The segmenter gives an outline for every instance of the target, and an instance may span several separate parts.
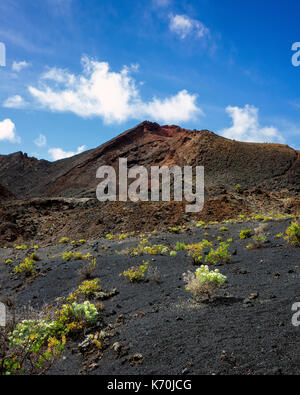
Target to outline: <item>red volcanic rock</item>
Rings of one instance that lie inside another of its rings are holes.
[[[119,157],[127,157],[129,167],[136,165],[143,165],[148,168],[152,165],[205,166],[205,185],[207,193],[211,195],[233,190],[238,183],[243,191],[257,188],[268,192],[286,190],[293,194],[298,194],[300,190],[300,153],[285,145],[273,144],[244,143],[223,138],[207,130],[192,131],[175,126],[161,126],[156,123],[145,121],[95,149],[90,150],[70,158],[54,162],[29,158],[26,154],[18,153],[0,157],[0,175],[3,185],[9,188],[19,199],[35,197],[94,197],[97,183],[96,172],[100,165],[113,165],[117,171]]]

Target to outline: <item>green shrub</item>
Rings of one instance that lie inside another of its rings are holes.
[[[296,221],[295,221],[291,223],[291,224],[286,230],[286,234],[285,239],[288,243],[289,244],[296,247],[300,246],[300,226],[298,222]]]
[[[0,357],[0,375],[4,375],[29,374],[33,375],[45,373],[53,364],[63,351],[65,346],[66,340],[63,328],[57,321],[37,320],[24,320],[15,326],[15,328],[8,335],[5,330],[0,332],[2,349]]]
[[[252,233],[250,229],[245,229],[247,230],[241,230],[240,235],[240,239],[243,240],[251,237]]]
[[[83,303],[79,304],[75,302],[71,304],[67,304],[63,305],[61,309],[56,312],[58,318],[58,322],[64,325],[66,329],[67,333],[78,330],[81,330],[83,327],[92,325],[96,320],[98,316],[98,311],[95,305],[90,303],[88,300]]]
[[[27,248],[28,248],[26,244],[21,244],[23,245],[17,245],[14,247],[18,250],[27,250]]]
[[[151,245],[148,240],[149,239],[142,239],[136,248],[129,249],[124,252],[128,253],[132,256],[151,255],[161,255],[165,254],[169,252],[169,248],[167,246],[159,244],[157,245]]]
[[[222,227],[218,230],[223,231],[228,231],[228,227],[222,226],[224,227]]]
[[[71,252],[66,252],[62,254],[62,257],[63,259],[68,261],[73,260],[84,260],[89,259],[91,258],[91,254],[89,253],[85,255],[84,255],[80,252],[75,252],[69,251]]]
[[[89,281],[87,280],[83,281],[81,285],[78,288],[79,292],[84,295],[85,295],[90,298],[95,296],[98,292],[100,292],[102,288],[99,284],[99,279],[95,279]]]
[[[204,248],[208,248],[212,246],[212,243],[205,239],[203,239],[202,242],[195,244],[188,245],[187,244],[186,249],[190,251],[188,251],[188,257],[189,255],[192,259],[193,266],[194,265],[198,265],[202,262],[203,258],[203,252]]]
[[[183,278],[187,285],[186,287],[186,291],[191,292],[195,298],[205,295],[209,298],[216,293],[217,289],[218,289],[225,284],[227,278],[219,272],[219,270],[210,271],[208,266],[203,265],[198,269],[197,269],[195,273],[189,271],[187,274],[183,273]]]
[[[120,276],[125,276],[123,277],[129,278],[130,282],[136,282],[141,281],[144,277],[146,272],[147,272],[149,264],[149,261],[143,261],[142,265],[138,266],[133,266],[129,269],[120,274]]]
[[[283,238],[284,237],[284,233],[281,232],[277,234],[273,237],[278,238]]]
[[[38,261],[40,261],[40,258],[39,257],[36,253],[32,253],[30,257],[31,259],[37,262]]]
[[[69,242],[69,238],[66,237],[62,237],[59,241],[59,243],[64,244],[68,243]]]
[[[35,264],[35,260],[34,260],[31,258],[25,258],[25,262],[20,264],[16,266],[15,265],[14,272],[18,274],[22,274],[26,276],[26,277],[33,276],[35,273],[35,268],[34,270]]]
[[[230,245],[225,243],[226,242],[221,242],[219,246],[216,250],[212,249],[210,251],[206,257],[204,262],[211,264],[224,264],[228,263],[231,259],[231,256],[228,250],[229,250]]]
[[[175,248],[177,251],[181,251],[186,249],[186,247],[185,243],[179,242],[177,242]]]

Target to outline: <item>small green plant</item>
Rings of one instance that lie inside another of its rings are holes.
[[[196,227],[206,227],[206,223],[203,221],[198,221],[196,225]]]
[[[98,316],[98,311],[95,305],[90,303],[88,300],[82,303],[78,303],[74,302],[71,304],[67,304],[63,305],[61,309],[56,312],[58,318],[58,322],[64,325],[66,329],[67,333],[79,330],[86,326],[92,325],[96,320]]]
[[[252,233],[250,229],[244,229],[246,230],[241,230],[240,233],[240,239],[243,240],[244,240],[251,237]]]
[[[298,222],[297,221],[293,221],[290,226],[286,229],[286,234],[285,239],[287,242],[289,244],[295,247],[299,247],[300,245],[300,226]]]
[[[97,277],[96,279],[90,280],[91,281],[86,280],[82,282],[82,283],[78,288],[79,292],[83,294],[90,298],[95,296],[98,292],[100,292],[102,288],[99,284],[99,280]]]
[[[191,292],[196,299],[204,295],[209,299],[216,293],[219,288],[223,286],[227,279],[226,277],[220,273],[218,269],[214,270],[215,271],[210,271],[208,266],[203,265],[194,272],[196,273],[190,272],[183,274],[183,278],[187,285],[186,287],[186,291]]]
[[[186,247],[185,243],[179,242],[177,242],[175,248],[177,251],[181,251],[186,249]]]
[[[106,236],[106,239],[110,240],[114,240],[114,236],[110,234],[106,234],[105,238]]]
[[[14,247],[18,250],[27,250],[27,248],[28,248],[26,244],[21,244],[23,245],[17,245]]]
[[[274,236],[275,238],[279,238],[279,239],[284,237],[284,233],[282,232],[279,233]]]
[[[25,262],[20,264],[16,266],[15,265],[14,272],[18,274],[22,274],[26,276],[27,277],[33,276],[35,273],[35,268],[34,270],[35,264],[35,260],[34,260],[31,258],[25,258]]]
[[[86,280],[81,283],[77,289],[68,296],[67,301],[68,303],[72,303],[78,300],[78,298],[85,299],[87,298],[90,299],[94,298],[101,290],[102,288],[99,284],[99,278],[91,280]]]
[[[137,247],[123,251],[126,253],[128,253],[132,256],[151,255],[161,255],[165,254],[169,252],[169,248],[166,246],[160,244],[156,245],[151,245],[148,240],[149,239],[142,239],[138,245]]]
[[[57,321],[37,320],[24,320],[16,326],[16,327],[9,337],[11,346],[25,346],[32,352],[36,351],[38,347],[39,348],[51,337],[56,336],[63,333],[63,327]]]
[[[64,244],[69,243],[69,238],[66,237],[62,237],[59,241],[60,244]]]
[[[228,231],[228,227],[222,226],[224,227],[222,227],[218,230],[223,231]]]
[[[185,246],[188,251],[188,257],[189,255],[192,259],[192,262],[195,266],[200,264],[202,262],[203,258],[203,252],[204,248],[208,248],[212,246],[212,243],[205,239],[203,239],[202,242],[195,244]]]
[[[178,254],[177,253],[176,251],[170,251],[170,257],[174,257]]]
[[[179,232],[185,228],[185,226],[179,226],[177,227],[170,227],[168,228],[169,232],[176,233],[176,234],[181,233]]]
[[[89,259],[91,258],[91,254],[89,253],[85,255],[84,255],[80,252],[75,252],[69,251],[71,252],[66,252],[62,254],[62,258],[67,261],[74,260],[84,260]]]
[[[57,321],[39,320],[24,320],[15,326],[13,330],[6,335],[7,331],[1,331],[1,345],[4,346],[0,356],[0,375],[33,374],[33,375],[45,373],[53,364],[58,358],[63,351],[65,346],[66,340],[62,326]]]
[[[218,248],[214,250],[214,249],[211,248],[210,252],[208,254],[205,259],[205,262],[211,264],[220,264],[222,265],[228,263],[231,259],[231,255],[228,250],[229,250],[230,245],[224,242],[221,242]]]
[[[141,281],[144,277],[146,272],[147,272],[149,264],[149,261],[143,261],[141,266],[133,266],[127,270],[120,274],[120,276],[123,276],[129,279],[130,282],[136,282]]]
[[[40,260],[39,256],[35,253],[32,253],[30,257],[31,259],[35,261],[35,262],[40,261]]]

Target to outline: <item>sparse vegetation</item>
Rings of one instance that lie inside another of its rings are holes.
[[[193,266],[194,265],[199,265],[203,260],[203,252],[204,248],[208,248],[212,246],[212,243],[204,239],[203,238],[202,242],[195,244],[185,246],[187,247],[185,248],[189,250],[188,254],[192,259]]]
[[[75,252],[69,251],[71,252],[66,252],[62,254],[62,258],[67,261],[74,260],[84,260],[89,259],[91,258],[91,254],[89,253],[85,255],[84,255],[80,252]]]
[[[75,302],[71,304],[67,304],[63,305],[61,309],[56,312],[58,318],[58,322],[63,325],[67,333],[77,331],[82,329],[83,327],[92,325],[96,320],[98,316],[98,311],[95,305],[90,303],[88,300],[84,302],[79,304]]]
[[[223,226],[222,228],[221,226],[219,230],[222,231],[228,231],[228,227]]]
[[[79,297],[86,299],[86,298],[91,299],[95,297],[101,290],[102,288],[99,284],[99,280],[97,277],[96,279],[83,281],[75,291],[71,293],[67,299],[67,301],[71,303],[77,301]]]
[[[262,224],[254,230],[254,235],[251,243],[248,244],[246,248],[249,249],[258,249],[262,248],[267,241],[267,235],[265,231],[266,229],[266,225],[264,224]]]
[[[187,285],[186,287],[186,291],[191,292],[196,299],[201,297],[206,296],[210,299],[216,292],[225,283],[227,278],[220,273],[218,269],[214,270],[215,271],[210,271],[208,266],[203,265],[194,272],[196,273],[190,272],[183,274],[183,278]]]
[[[157,245],[151,245],[148,240],[149,239],[142,239],[138,245],[137,247],[133,248],[123,251],[123,252],[132,256],[151,255],[161,255],[165,254],[169,252],[169,248],[167,246],[159,244]]]
[[[221,242],[217,248],[215,250],[211,248],[210,252],[208,254],[205,259],[205,262],[211,264],[211,265],[215,264],[219,264],[223,265],[231,261],[231,253],[230,255],[229,250],[230,244],[224,243],[226,242]]]
[[[136,282],[141,281],[144,277],[146,272],[147,272],[149,264],[149,261],[143,261],[142,265],[138,266],[133,266],[129,269],[120,274],[120,276],[124,276],[124,277],[129,279],[130,282]]]
[[[15,245],[15,248],[18,250],[27,250],[27,248],[28,248],[26,244],[23,244],[19,245]]]
[[[90,258],[88,264],[84,266],[85,267],[79,269],[78,274],[84,279],[89,279],[93,277],[93,273],[95,272],[96,268],[96,258]]]
[[[47,320],[25,320],[17,324],[10,332],[8,327],[0,328],[0,375],[9,375],[26,374],[30,375],[43,374],[49,369],[62,353],[65,347],[66,339],[62,326],[56,321],[52,322]]]
[[[286,229],[286,234],[285,239],[287,242],[289,244],[295,247],[299,247],[300,245],[300,226],[298,222],[297,221],[293,221],[290,226]]]
[[[274,236],[275,238],[279,238],[279,239],[284,237],[284,233],[282,232],[279,233]]]
[[[20,265],[15,266],[14,271],[15,273],[24,275],[27,277],[33,276],[35,273],[35,260],[31,258],[25,258],[25,259],[24,263],[18,264]]]
[[[251,237],[252,235],[252,231],[249,229],[244,229],[246,230],[241,230],[240,233],[240,239],[243,240]]]
[[[175,248],[177,251],[181,251],[186,249],[186,247],[185,243],[179,242],[177,242]]]
[[[69,243],[69,238],[65,237],[62,237],[59,241],[60,244],[65,244]]]

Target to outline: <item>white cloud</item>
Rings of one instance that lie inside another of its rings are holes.
[[[0,123],[0,141],[8,141],[12,143],[17,143],[21,142],[21,141],[20,137],[16,135],[15,125],[10,119],[6,119],[1,122]]]
[[[209,30],[202,22],[190,18],[186,15],[176,15],[170,14],[170,20],[169,27],[172,32],[178,35],[181,39],[185,39],[188,35],[192,34],[197,37],[202,38],[209,35]]]
[[[3,104],[4,107],[7,108],[13,108],[18,109],[26,107],[27,103],[24,100],[20,95],[14,95],[16,96],[12,96],[5,100],[5,101]]]
[[[259,110],[255,106],[247,105],[244,108],[228,106],[225,110],[232,119],[233,123],[231,127],[220,131],[220,134],[227,138],[247,142],[275,142],[284,143],[284,139],[278,129],[272,126],[265,127],[261,127],[259,122],[258,115]]]
[[[100,62],[84,57],[82,61],[84,71],[78,76],[61,69],[51,69],[41,76],[39,89],[30,85],[28,89],[31,94],[43,108],[59,112],[71,112],[81,117],[101,117],[106,123],[123,122],[132,119],[142,120],[150,116],[156,121],[180,122],[194,118],[202,112],[196,103],[197,96],[189,93],[185,90],[180,91],[176,95],[167,97],[161,100],[155,98],[147,102],[142,100],[138,86],[131,73],[137,70],[138,65],[126,66],[119,72],[112,72],[108,63]]]
[[[40,134],[38,138],[34,140],[34,144],[39,147],[43,147],[46,146],[47,142],[47,141],[46,137],[42,134]]]
[[[156,119],[155,118],[167,123],[173,123],[187,121],[195,118],[197,114],[199,115],[203,115],[202,110],[197,107],[196,103],[197,95],[193,95],[189,94],[186,90],[182,90],[176,95],[169,98],[163,99],[165,100],[154,99],[150,103],[145,105],[144,113],[149,115],[152,119]]]
[[[26,62],[27,61],[22,61],[18,62],[14,61],[12,66],[12,70],[16,72],[19,72],[26,68],[30,66],[30,63]]]
[[[52,148],[48,150],[49,154],[50,154],[52,159],[55,160],[59,160],[71,157],[78,154],[82,153],[87,147],[85,145],[78,147],[78,148],[76,152],[68,151],[64,151],[63,149],[59,148]]]

